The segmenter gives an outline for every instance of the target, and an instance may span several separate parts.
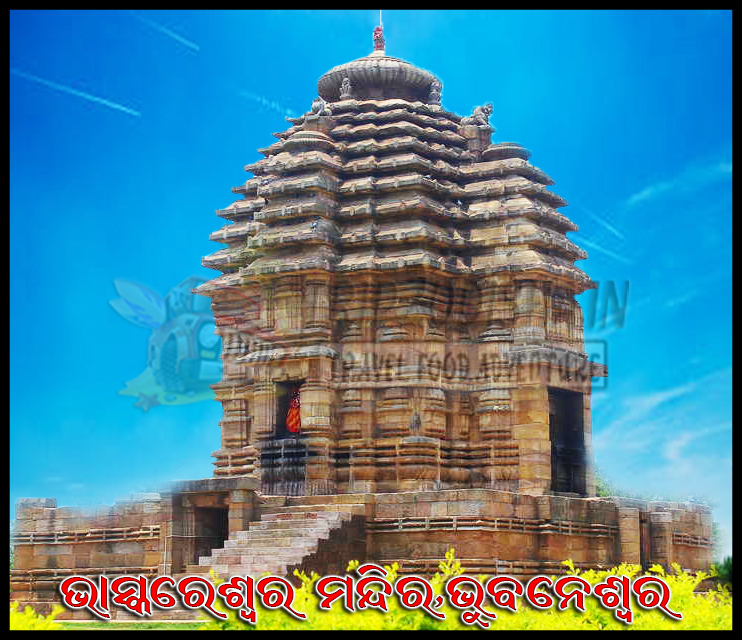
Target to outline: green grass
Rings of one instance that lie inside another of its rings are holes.
[[[92,630],[198,630],[203,626],[204,622],[169,622],[165,621],[157,622],[150,621],[140,622],[125,621],[117,622],[90,621],[80,622],[59,621],[57,624],[61,625],[61,630],[71,630],[75,631]]]

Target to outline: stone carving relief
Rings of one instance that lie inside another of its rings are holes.
[[[330,116],[332,112],[330,107],[324,99],[319,96],[313,101],[311,111],[311,115],[322,116]]]
[[[473,112],[472,116],[462,118],[461,125],[473,125],[490,127],[489,118],[493,111],[493,106],[490,102],[484,105],[476,107]]]
[[[414,435],[418,435],[420,431],[421,425],[421,419],[419,414],[416,410],[413,415],[409,426],[410,432]]]
[[[349,77],[344,77],[341,85],[340,94],[340,100],[353,99],[352,86]]]
[[[441,83],[437,81],[433,81],[430,85],[430,91],[428,100],[428,104],[436,105],[440,105],[441,101],[441,93],[442,87]]]

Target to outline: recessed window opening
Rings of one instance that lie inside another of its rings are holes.
[[[274,432],[276,439],[297,438],[301,436],[301,420],[300,416],[301,396],[301,388],[304,380],[297,380],[280,383],[276,383],[276,395],[277,401],[276,422]]]

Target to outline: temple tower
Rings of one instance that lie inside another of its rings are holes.
[[[518,492],[594,495],[590,410],[591,376],[606,375],[605,367],[589,362],[584,349],[582,312],[574,296],[595,285],[574,263],[588,256],[565,236],[578,228],[557,210],[567,203],[548,189],[554,181],[529,162],[530,152],[517,143],[492,142],[491,103],[463,118],[441,107],[442,82],[430,73],[386,54],[382,31],[375,30],[373,53],[330,70],[318,80],[318,99],[270,146],[260,150],[265,158],[245,168],[256,176],[232,191],[241,198],[216,214],[230,222],[210,237],[228,246],[203,260],[223,274],[195,291],[211,297],[218,331],[223,340],[223,381],[213,387],[224,409],[221,448],[214,453],[217,477],[241,476],[259,468],[262,493],[280,495],[386,492],[484,487]],[[298,426],[286,426],[292,401],[299,411]]]
[[[707,570],[712,556],[711,510],[701,505],[594,497],[590,413],[591,377],[606,374],[604,366],[590,363],[584,349],[582,312],[574,296],[595,285],[574,263],[587,256],[565,236],[578,228],[557,210],[567,203],[548,189],[552,179],[529,163],[530,152],[516,143],[493,142],[489,103],[463,118],[442,109],[440,81],[433,75],[387,54],[380,27],[370,55],[331,69],[318,80],[318,99],[247,168],[255,177],[233,190],[240,198],[217,214],[230,222],[210,237],[227,245],[203,261],[223,274],[195,290],[211,298],[218,333],[223,339],[223,381],[213,386],[223,407],[220,449],[214,452],[216,477],[175,483],[169,490],[86,511],[59,506],[52,497],[17,501],[12,598],[45,614],[60,600],[59,583],[68,575],[184,576],[197,574],[294,576],[294,569],[339,576],[351,560],[398,565],[400,575],[431,575],[452,546],[469,575],[511,575],[522,579],[560,573],[567,557],[580,569],[602,569],[624,562]]]

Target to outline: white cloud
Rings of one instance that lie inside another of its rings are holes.
[[[729,178],[733,172],[733,167],[731,159],[724,159],[707,162],[691,164],[678,174],[667,180],[658,181],[631,195],[626,202],[626,207],[633,207],[654,199],[664,194],[674,192],[680,194],[685,194],[702,189],[717,181]]]
[[[622,233],[612,225],[604,218],[599,216],[590,210],[584,207],[585,206],[580,206],[579,209],[581,209],[586,213],[599,224],[621,240],[625,239],[624,233]]]
[[[580,245],[582,245],[598,251],[614,259],[627,265],[634,264],[631,260],[623,256],[585,239],[581,238],[579,241]]]
[[[694,441],[707,436],[732,429],[732,422],[725,422],[718,425],[705,428],[682,432],[679,434],[673,434],[672,438],[666,440],[663,454],[664,458],[671,462],[676,463],[684,460],[684,451],[688,445]]]
[[[191,49],[198,52],[201,48],[196,44],[188,40],[166,27],[132,11],[128,11],[129,14],[144,24]]]
[[[614,484],[622,489],[669,499],[687,499],[691,496],[711,503],[714,519],[724,530],[723,556],[731,554],[732,508],[732,422],[725,407],[731,393],[732,369],[728,367],[716,370],[695,380],[673,387],[627,397],[618,402],[615,391],[611,395],[611,403],[603,403],[593,415],[594,435],[593,441],[597,465]],[[598,428],[600,417],[612,413],[613,417],[605,428]]]
[[[260,105],[268,109],[287,117],[295,117],[295,112],[274,100],[271,100],[265,96],[244,90],[239,90],[239,95]]]
[[[115,110],[139,117],[141,113],[135,110],[112,101],[84,92],[69,86],[60,84],[25,72],[17,69],[11,68],[10,73],[23,78],[62,92],[77,97],[99,104],[106,106]]]

